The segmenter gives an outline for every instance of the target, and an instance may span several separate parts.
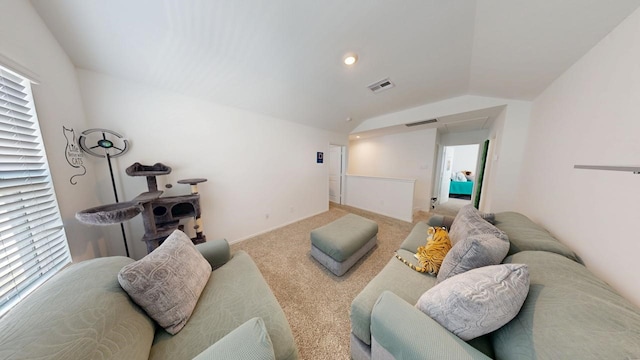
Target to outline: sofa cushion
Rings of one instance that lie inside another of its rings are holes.
[[[292,333],[284,313],[264,278],[247,252],[237,251],[227,263],[214,271],[201,295],[190,319],[182,330],[177,334],[172,336],[163,329],[157,331],[149,358],[153,360],[172,360],[191,359],[244,323],[254,317],[262,317],[272,342],[276,359],[282,360],[297,359],[297,350]]]
[[[231,257],[230,247],[226,239],[217,239],[215,240],[207,240],[206,242],[194,245],[196,248],[211,265],[212,269],[216,269],[221,266],[225,264]]]
[[[406,302],[393,293],[385,291],[378,299],[372,313],[372,323],[371,327],[372,337],[371,359],[423,359],[446,360],[485,360],[494,359],[490,344],[482,350],[487,350],[488,354],[484,354],[475,347],[477,341],[485,337],[478,338],[471,342],[464,342],[414,306]]]
[[[417,301],[421,294],[435,285],[436,281],[435,277],[427,274],[417,272],[411,269],[396,258],[392,257],[385,267],[375,276],[355,298],[352,302],[350,316],[352,333],[359,339],[367,345],[371,345],[371,335],[370,331],[371,319],[371,314],[375,303],[384,290],[388,290],[399,296],[409,303],[413,304]],[[413,253],[403,249],[399,249],[398,254],[417,266],[417,260],[413,257]]]
[[[122,268],[118,275],[118,279],[122,287],[136,303],[142,307],[158,324],[172,334],[179,332],[184,326],[191,315],[201,293],[211,274],[211,264],[201,255],[187,235],[177,229],[155,250],[141,259]]]
[[[488,222],[483,218],[481,214],[476,208],[470,204],[461,208],[453,221],[449,234],[453,245],[460,241],[465,239],[469,236],[483,234],[490,234],[500,239],[509,240],[506,233]]]
[[[476,235],[472,235],[456,243],[447,254],[441,266],[437,276],[438,283],[451,277],[473,269],[485,266],[500,264],[507,254],[509,247],[509,242],[496,237],[491,234],[480,234]]]
[[[0,359],[147,359],[154,335],[155,324],[128,296],[118,283],[117,276],[120,269],[134,260],[123,257],[107,257],[89,260],[72,265],[54,276],[22,301],[0,319]]]
[[[420,221],[415,225],[410,233],[401,244],[400,248],[408,251],[414,253],[416,252],[419,246],[425,246],[428,235],[428,228],[430,227],[426,222]]]
[[[495,224],[495,213],[487,213],[479,212],[480,216],[486,221],[493,225]]]
[[[425,245],[419,246],[414,256],[414,258],[418,259],[419,265],[417,266],[403,258],[396,251],[395,256],[414,270],[434,275],[437,274],[446,255],[451,248],[451,243],[445,228],[437,227],[431,227],[427,230],[429,235]]]
[[[450,278],[440,283],[424,293],[417,302],[416,307],[463,340],[470,340],[498,329],[516,316],[526,297],[529,289],[529,275],[525,264],[506,264],[478,268]]]
[[[599,279],[583,266],[561,255],[544,251],[523,251],[506,258],[504,263],[524,263],[528,265],[531,284],[529,294],[519,314],[510,322],[492,334],[496,358],[508,359],[640,359],[640,310],[622,297],[603,281]]]
[[[534,250],[538,250],[547,251],[559,254],[577,262],[582,263],[579,257],[565,245],[560,242],[555,238],[545,229],[532,221],[524,215],[516,212],[504,212],[495,214],[495,225],[506,233],[510,241],[509,256],[521,251]]]
[[[235,329],[220,340],[195,357],[194,360],[212,360],[216,359],[235,360],[255,359],[266,360],[275,360],[275,356],[270,338],[265,326],[264,321],[260,318],[252,318],[239,327]]]

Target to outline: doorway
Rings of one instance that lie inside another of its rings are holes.
[[[470,144],[468,145],[446,146],[441,147],[441,162],[440,167],[441,171],[438,180],[439,185],[437,189],[436,196],[433,206],[433,211],[447,215],[455,215],[460,208],[470,203],[474,194],[474,190],[477,186],[476,175],[478,171],[479,149],[479,144]]]
[[[329,158],[329,201],[338,204],[343,204],[344,170],[345,172],[345,146],[335,145],[330,145]]]

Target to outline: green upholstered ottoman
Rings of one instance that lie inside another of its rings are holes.
[[[378,224],[373,221],[354,214],[349,214],[345,216],[319,228],[313,230],[310,235],[311,241],[311,256],[337,276],[341,276],[347,271],[361,258],[370,250],[375,246],[377,240]]]

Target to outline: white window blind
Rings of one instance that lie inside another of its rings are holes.
[[[0,66],[0,316],[70,261],[70,255],[54,191],[33,101],[30,84],[28,80],[11,71]]]

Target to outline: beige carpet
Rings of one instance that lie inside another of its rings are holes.
[[[349,313],[351,301],[364,287],[393,257],[394,252],[413,228],[413,224],[356,209],[332,204],[329,211],[293,224],[232,245],[232,251],[244,250],[248,252],[257,264],[283,309],[291,326],[301,359],[350,359],[349,345],[350,327]],[[349,211],[377,222],[379,227],[377,246],[362,259],[342,277],[337,277],[327,270],[310,256],[310,231],[346,215]],[[430,214],[421,212],[415,216],[414,222],[427,219]]]

